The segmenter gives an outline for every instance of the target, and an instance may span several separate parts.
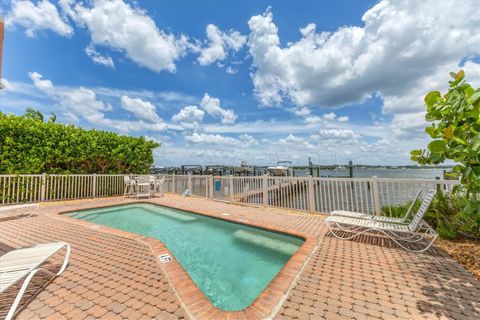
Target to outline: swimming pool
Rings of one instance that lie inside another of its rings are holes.
[[[267,286],[284,265],[303,243],[303,239],[275,232],[213,218],[181,210],[146,203],[144,204],[133,204],[71,212],[68,216],[158,239],[164,243],[203,293],[213,305],[221,309],[231,311],[241,310],[249,306]]]

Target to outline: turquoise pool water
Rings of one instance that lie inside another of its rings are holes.
[[[304,241],[295,237],[192,213],[151,204],[133,204],[73,212],[67,215],[76,218],[159,239],[165,244],[200,289],[213,305],[224,310],[241,310],[250,305],[265,288]]]

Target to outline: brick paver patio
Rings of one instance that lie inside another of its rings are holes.
[[[447,318],[454,319],[480,319],[480,283],[460,265],[440,251],[434,249],[424,254],[414,254],[401,250],[381,238],[367,237],[354,241],[341,241],[327,235],[322,216],[289,212],[271,208],[257,208],[227,204],[208,200],[168,195],[164,198],[151,199],[152,202],[218,216],[226,212],[232,214],[229,219],[285,231],[294,230],[300,234],[313,238],[315,243],[304,248],[304,253],[285,267],[302,271],[287,277],[275,279],[270,287],[261,295],[263,302],[254,303],[255,308],[247,312],[225,314],[205,304],[203,299],[190,301],[176,278],[175,264],[160,265],[156,257],[157,251],[166,249],[141,237],[135,237],[103,227],[98,228],[88,223],[58,216],[58,212],[131,202],[135,200],[120,198],[80,200],[42,204],[37,211],[37,217],[0,221],[0,253],[26,245],[56,241],[67,241],[73,246],[70,264],[64,274],[47,284],[19,314],[18,319],[154,319],[200,318],[223,319],[228,316],[246,319],[263,318],[267,315],[279,319],[388,319],[392,318],[425,319]],[[10,293],[0,299],[0,316],[5,310],[5,305],[14,293]],[[271,294],[281,296],[268,305]],[[281,279],[290,279],[283,287]]]

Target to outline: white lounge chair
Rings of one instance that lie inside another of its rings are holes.
[[[25,217],[29,217],[33,215],[38,207],[38,204],[21,204],[19,205],[11,205],[3,207],[0,207],[0,219],[6,218]]]
[[[422,252],[428,250],[438,236],[438,234],[422,219],[436,194],[436,190],[430,190],[424,199],[419,209],[412,219],[410,223],[406,223],[385,221],[380,221],[372,219],[345,217],[347,216],[331,216],[325,220],[328,228],[335,237],[345,240],[351,239],[360,235],[368,233],[381,233],[388,237],[398,245],[404,249],[411,252]],[[401,243],[403,242],[422,244],[421,241],[429,236],[432,238],[431,241],[427,241],[426,246],[418,250],[413,250]]]
[[[417,193],[412,203],[403,217],[391,217],[374,215],[366,213],[355,212],[351,211],[336,210],[331,212],[331,216],[340,216],[353,218],[364,219],[370,219],[378,221],[387,222],[406,223],[410,215],[412,210],[418,199],[423,190],[421,188]]]
[[[38,272],[44,272],[53,276],[59,276],[65,269],[69,259],[71,249],[68,243],[61,242],[57,243],[41,244],[30,247],[23,248],[11,251],[0,257],[0,295],[23,279],[23,283],[5,319],[6,320],[12,319],[21,300],[33,276]],[[41,268],[41,265],[56,253],[63,248],[67,249],[62,266],[57,273],[53,273],[45,268]]]

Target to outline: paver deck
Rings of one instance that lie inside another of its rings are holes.
[[[256,208],[222,203],[209,200],[168,195],[164,198],[154,198],[152,202],[220,217],[222,213],[229,212],[228,219],[303,235],[309,238],[309,243],[297,257],[287,265],[248,312],[224,313],[213,308],[188,282],[193,283],[177,263],[161,265],[156,257],[158,253],[167,250],[159,241],[104,227],[99,228],[91,223],[57,215],[59,212],[131,202],[135,200],[121,198],[95,199],[47,203],[40,204],[36,217],[0,221],[0,253],[26,245],[56,241],[66,241],[72,244],[71,263],[63,274],[46,285],[18,315],[18,319],[140,319],[182,319],[186,318],[211,319],[241,318],[252,319],[270,316],[279,319],[383,319],[396,318],[419,319],[423,318],[480,319],[480,282],[455,261],[435,248],[424,254],[413,254],[397,248],[383,238],[367,237],[352,241],[342,241],[328,235],[321,216],[291,212],[270,208]],[[0,298],[0,317],[13,293]]]

